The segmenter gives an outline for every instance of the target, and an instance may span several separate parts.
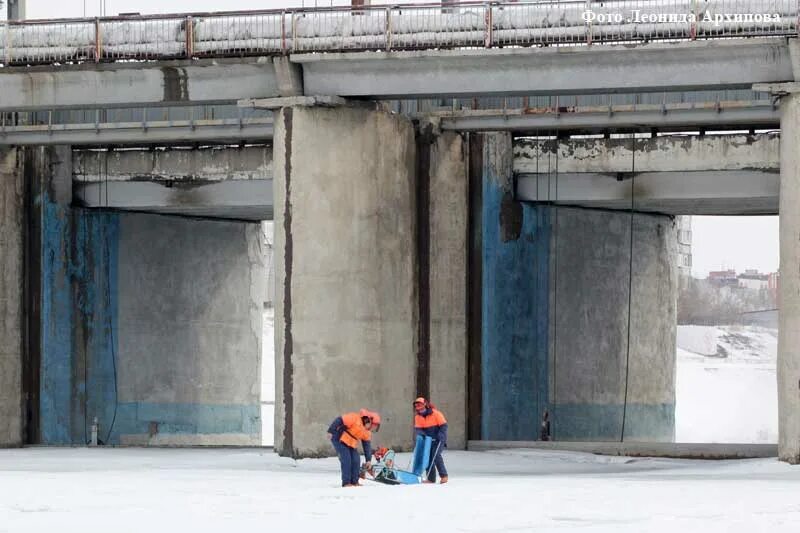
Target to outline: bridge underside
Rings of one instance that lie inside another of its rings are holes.
[[[672,215],[687,214],[724,215],[777,214],[780,182],[778,149],[780,142],[778,134],[667,136],[648,138],[583,139],[519,138],[514,143],[515,194],[518,200],[546,204],[659,213]],[[271,220],[274,215],[272,145],[260,146],[162,150],[76,150],[73,160],[73,204],[82,207],[242,220]]]

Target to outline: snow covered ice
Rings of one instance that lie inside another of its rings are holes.
[[[447,460],[452,476],[448,485],[387,486],[369,482],[361,488],[339,488],[336,459],[293,460],[279,457],[269,450],[225,449],[131,449],[31,448],[0,451],[0,532],[132,532],[307,531],[352,532],[354,528],[380,532],[435,531],[439,532],[540,531],[639,532],[797,532],[800,521],[800,469],[771,459],[734,461],[696,461],[594,456],[580,453],[513,450],[489,452],[448,452]]]
[[[703,443],[776,443],[778,439],[778,419],[776,365],[777,359],[777,330],[755,326],[677,326],[677,356],[675,438],[676,442]]]

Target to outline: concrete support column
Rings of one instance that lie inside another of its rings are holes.
[[[411,445],[411,402],[416,391],[417,325],[415,230],[416,177],[414,128],[409,120],[399,116],[365,109],[287,107],[276,113],[274,146],[276,295],[275,321],[276,369],[276,449],[281,455],[300,456],[330,455],[334,452],[325,435],[329,423],[342,413],[364,407],[380,410],[384,423],[376,438],[381,444],[407,448]]]
[[[430,147],[429,198],[429,224],[428,228],[430,257],[429,265],[430,371],[430,397],[433,403],[444,412],[448,421],[448,448],[461,448],[466,447],[467,407],[466,381],[467,371],[467,265],[468,209],[468,189],[466,147],[463,137],[452,132],[446,132],[435,137]]]
[[[0,147],[0,447],[21,445],[23,441],[23,398],[22,381],[24,320],[23,313],[24,274],[23,269],[24,243],[24,192],[20,153],[16,148],[7,149]]]
[[[677,245],[674,220],[667,216],[604,211],[588,209],[552,207],[551,283],[551,414],[553,434],[556,440],[581,441],[614,441],[671,442],[674,436],[677,270],[675,261]]]
[[[781,126],[780,163],[781,174],[780,195],[780,263],[778,369],[779,455],[781,460],[794,464],[800,463],[800,94],[794,92],[781,101]]]
[[[483,136],[482,165],[482,281],[481,438],[485,440],[536,440],[541,413],[548,406],[549,390],[548,332],[550,261],[550,214],[548,208],[515,201],[512,172],[513,142],[510,133],[491,133]]]

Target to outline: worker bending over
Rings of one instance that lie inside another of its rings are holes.
[[[415,417],[414,418],[416,435],[432,437],[431,456],[430,464],[435,466],[430,468],[427,482],[433,483],[436,479],[436,471],[438,471],[441,483],[447,483],[448,479],[448,474],[446,470],[442,454],[446,446],[447,436],[447,422],[442,412],[437,409],[423,397],[419,397],[414,402]]]
[[[358,413],[353,412],[344,414],[334,420],[328,429],[328,438],[330,439],[340,461],[342,486],[346,487],[359,486],[360,462],[357,450],[358,442],[362,442],[363,450],[366,460],[366,467],[370,468],[371,448],[371,432],[380,430],[380,414],[362,408]]]

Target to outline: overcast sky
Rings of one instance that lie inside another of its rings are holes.
[[[741,272],[749,267],[765,273],[777,271],[779,263],[779,233],[777,216],[763,217],[706,217],[694,216],[692,220],[693,241],[692,245],[693,261],[692,271],[695,276],[703,277],[711,270],[734,269]]]
[[[693,217],[693,273],[697,276],[705,276],[708,271],[729,268],[741,271],[747,268],[754,268],[764,272],[771,272],[778,269],[778,217]],[[251,9],[264,9],[314,5],[314,0],[105,0],[105,9],[107,16],[126,12],[155,13]],[[95,16],[99,15],[102,2],[97,0],[27,0],[27,18],[45,18]],[[317,0],[316,5],[349,5],[349,0]]]

